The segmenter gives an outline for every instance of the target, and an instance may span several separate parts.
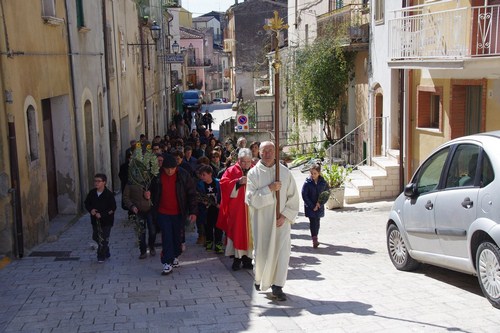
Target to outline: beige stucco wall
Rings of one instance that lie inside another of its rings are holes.
[[[4,21],[0,26],[1,71],[3,79],[3,88],[12,92],[12,104],[4,104],[1,117],[2,133],[5,133],[5,123],[9,117],[14,121],[15,125],[20,182],[20,187],[24,237],[25,247],[30,247],[44,240],[48,226],[47,203],[47,176],[45,151],[52,147],[45,147],[43,125],[42,100],[62,96],[69,110],[71,103],[68,60],[64,2],[56,1],[55,13],[59,21],[54,21],[54,25],[45,23],[41,16],[41,2],[21,1],[10,1],[3,4],[4,12],[1,16]],[[39,159],[32,161],[29,153],[26,111],[27,105],[31,105],[36,111],[36,126],[39,145]],[[8,234],[7,230],[11,231],[13,220],[8,215],[11,209],[6,208],[0,218],[1,237],[0,244],[4,242]],[[2,148],[2,169],[7,170],[7,154]],[[8,253],[8,249],[1,248],[2,253]],[[9,51],[13,52],[9,58],[5,53]],[[6,148],[6,141],[2,141],[2,146]],[[67,132],[72,136],[72,131],[70,127]],[[9,44],[7,50],[6,41],[7,37]],[[68,118],[72,121],[68,110]]]

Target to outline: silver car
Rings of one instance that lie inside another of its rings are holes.
[[[422,164],[415,173],[410,182],[395,201],[387,223],[387,248],[391,261],[398,270],[410,271],[416,269],[420,263],[426,263],[466,273],[477,275],[480,286],[485,296],[494,307],[500,308],[500,177],[496,177],[500,172],[500,131],[494,131],[457,138],[437,148]]]

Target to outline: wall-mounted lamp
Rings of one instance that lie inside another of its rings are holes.
[[[151,36],[155,43],[159,40],[161,33],[161,28],[157,23],[156,21],[153,21],[151,26],[150,28]]]
[[[177,43],[178,42],[174,40],[173,44],[172,45],[172,50],[175,54],[179,53],[180,49],[180,45]]]

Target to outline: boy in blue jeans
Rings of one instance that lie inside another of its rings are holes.
[[[206,251],[213,251],[215,246],[215,252],[219,254],[225,253],[224,252],[222,241],[222,230],[216,227],[219,210],[219,206],[221,198],[219,180],[213,177],[213,169],[207,165],[202,165],[198,170],[198,175],[200,179],[197,184],[197,188],[199,199],[199,217],[205,226],[206,244]]]

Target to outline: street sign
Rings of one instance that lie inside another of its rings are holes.
[[[184,63],[184,55],[182,54],[167,54],[163,57],[165,57],[165,62],[170,63]]]
[[[236,116],[236,129],[235,127],[236,132],[247,132],[249,131],[248,116],[249,115],[244,114],[240,114]]]

